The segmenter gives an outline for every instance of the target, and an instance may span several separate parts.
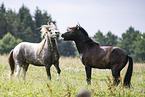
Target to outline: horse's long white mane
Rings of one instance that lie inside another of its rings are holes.
[[[47,24],[49,25],[43,25],[41,26],[41,30],[40,30],[42,33],[42,35],[47,32],[53,32],[51,33],[58,32],[57,28],[56,27],[51,21],[50,25],[49,22]]]
[[[49,22],[47,23],[48,25],[43,25],[41,26],[41,30],[40,31],[42,32],[41,37],[42,37],[42,39],[46,32],[48,33],[49,40],[51,36],[51,34],[53,34],[59,30],[56,30],[56,26],[51,22],[49,25]],[[42,50],[45,44],[46,40],[46,38],[42,43],[42,45],[41,45],[39,50],[38,53],[39,54]],[[51,40],[50,41],[51,43]]]

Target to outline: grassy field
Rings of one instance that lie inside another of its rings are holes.
[[[110,97],[114,96],[115,97],[145,97],[145,64],[141,63],[135,63],[134,65],[134,69],[133,73],[132,80],[131,79],[132,86],[130,89],[126,88],[124,88],[121,84],[117,87],[110,86],[112,85],[112,77],[111,72],[110,70],[94,69],[93,68],[92,77],[92,84],[88,86],[86,82],[86,75],[84,69],[84,67],[81,62],[79,58],[63,57],[60,58],[60,67],[62,71],[59,80],[57,80],[57,75],[56,70],[54,66],[51,67],[52,80],[50,82],[46,76],[46,72],[44,67],[37,67],[30,65],[27,72],[25,82],[20,76],[20,80],[14,77],[13,80],[9,80],[9,67],[7,61],[7,55],[2,55],[4,56],[0,56],[0,97],[51,97],[75,97],[75,96],[78,92],[78,91],[86,89],[90,91],[92,97],[103,96]],[[123,79],[126,72],[127,66],[122,70],[121,75]],[[111,78],[111,83],[110,81]]]

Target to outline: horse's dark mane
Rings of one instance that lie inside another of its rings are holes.
[[[95,44],[99,46],[100,46],[98,42],[94,42],[89,36],[87,32],[86,32],[84,28],[80,27],[79,26],[79,30],[81,30],[85,35],[89,37],[89,41],[90,41]]]
[[[88,35],[88,33],[83,29],[85,28],[81,28],[83,27],[77,25],[76,27],[71,27],[68,29],[75,29],[79,30],[85,34],[87,37]]]
[[[84,34],[88,36],[88,34],[85,30],[84,28],[80,27],[79,26],[79,30],[81,30]]]

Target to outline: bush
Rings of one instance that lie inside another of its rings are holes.
[[[11,35],[13,34],[7,33],[0,41],[0,54],[10,53],[9,52],[19,43],[23,41],[21,39],[17,39],[13,36]]]
[[[59,41],[58,39],[58,50],[61,56],[68,56],[66,57],[72,56],[72,57],[76,56],[76,49],[73,44],[73,42],[64,41],[60,39]]]

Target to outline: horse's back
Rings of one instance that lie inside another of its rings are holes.
[[[26,42],[22,42],[18,44],[14,49],[14,54],[16,54],[25,53],[33,50],[33,51],[37,50],[35,49],[38,48],[39,44],[37,43],[32,43]]]
[[[91,67],[103,69],[110,69],[110,64],[117,63],[117,62],[121,62],[123,59],[124,61],[127,55],[127,53],[120,48],[118,47],[106,46],[96,47],[96,46],[90,49],[92,50],[88,51],[87,52],[85,55],[84,54],[82,60],[84,64],[90,64]]]
[[[38,63],[37,60],[38,59],[40,58],[37,58],[41,56],[38,56],[37,52],[38,54],[38,51],[39,43],[32,43],[26,42],[22,42],[18,44],[14,49],[13,55],[14,57],[15,62],[16,61],[21,60],[22,62],[27,61],[29,63],[34,63],[34,60],[36,62],[39,64],[42,63],[39,59]]]

